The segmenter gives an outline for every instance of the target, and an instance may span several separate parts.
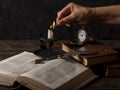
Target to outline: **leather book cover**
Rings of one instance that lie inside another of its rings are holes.
[[[111,63],[104,66],[105,68],[105,76],[110,77],[120,77],[120,62],[113,62],[115,63]]]
[[[116,51],[109,47],[101,43],[97,42],[87,43],[84,45],[83,46],[77,45],[72,44],[70,41],[66,41],[62,43],[62,50],[66,52],[77,51],[77,50],[86,51],[97,52],[97,54],[93,55],[77,55],[73,56],[74,59],[79,61],[81,62],[86,66],[90,65],[94,65],[99,64],[106,63],[114,61],[117,61],[118,60],[118,56],[119,56],[117,51]]]

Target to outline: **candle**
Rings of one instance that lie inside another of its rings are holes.
[[[53,30],[48,29],[48,39],[53,39],[54,38],[53,31]]]

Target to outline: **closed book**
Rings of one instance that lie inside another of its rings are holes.
[[[66,52],[79,51],[87,51],[96,52],[96,54],[86,55],[78,55],[80,54],[72,56],[75,60],[79,61],[85,65],[86,66],[99,64],[106,63],[114,61],[117,61],[119,56],[117,51],[116,51],[109,47],[101,43],[97,42],[91,43],[87,43],[84,45],[83,46],[79,45],[72,44],[70,41],[66,41],[62,43],[62,50]]]
[[[109,64],[105,65],[105,76],[110,77],[120,77],[120,62],[116,62]]]

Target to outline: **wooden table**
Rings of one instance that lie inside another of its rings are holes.
[[[33,52],[35,50],[39,49],[39,41],[35,40],[0,40],[0,60],[2,60],[11,56],[15,55],[24,51],[28,51]],[[120,90],[120,80],[119,76],[118,78],[114,78],[100,77],[102,78],[98,79],[97,80],[92,82],[84,88],[81,90]],[[12,89],[0,86],[0,90],[12,90]],[[54,46],[58,48],[59,46],[57,45],[60,45],[59,42],[56,44],[59,44]],[[27,89],[17,89],[20,90],[29,90]]]

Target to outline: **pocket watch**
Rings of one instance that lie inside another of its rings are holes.
[[[84,45],[85,43],[86,41],[87,43],[88,36],[86,30],[84,28],[84,26],[78,30],[77,35],[77,39],[71,41],[73,42],[70,43],[77,45]]]
[[[78,30],[77,39],[78,37],[78,43],[83,44],[87,41],[87,36],[88,38],[86,30],[85,31],[84,26],[83,28]]]

